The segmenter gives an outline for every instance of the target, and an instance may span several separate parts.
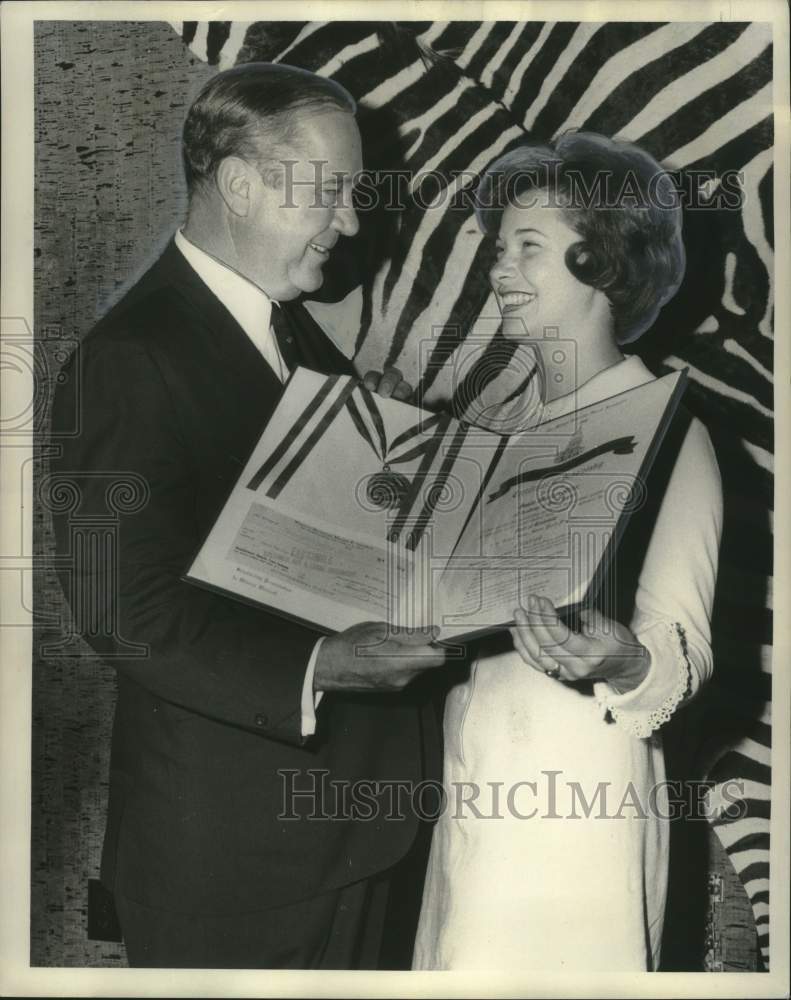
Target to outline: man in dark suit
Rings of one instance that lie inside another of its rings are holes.
[[[349,363],[295,299],[320,287],[323,267],[338,239],[358,231],[350,188],[362,164],[353,100],[331,81],[288,66],[249,63],[211,79],[188,114],[182,147],[191,203],[186,224],[146,275],[84,339],[53,402],[55,433],[77,408],[81,431],[60,441],[61,455],[52,463],[55,481],[71,480],[79,492],[79,508],[54,517],[58,549],[74,566],[61,576],[72,604],[95,609],[81,630],[92,647],[118,669],[118,699],[112,741],[109,813],[101,877],[114,894],[130,964],[147,966],[340,968],[375,967],[387,895],[387,871],[409,851],[418,828],[413,809],[392,800],[396,781],[408,786],[435,772],[439,760],[433,714],[409,682],[444,658],[425,634],[391,634],[383,623],[368,623],[325,638],[270,613],[194,587],[181,580],[277,404],[289,369],[297,362],[327,373],[352,373]],[[75,552],[74,518],[100,524],[113,493],[107,479],[140,492],[120,524],[117,581],[107,594],[102,562],[89,547]],[[376,809],[355,814],[337,791],[376,781]],[[368,386],[403,399],[410,391],[396,371],[365,375]]]

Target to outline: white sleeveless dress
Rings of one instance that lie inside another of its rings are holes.
[[[636,690],[618,696],[602,681],[586,691],[539,674],[512,651],[476,660],[467,678],[450,690],[445,709],[444,809],[434,832],[413,961],[414,969],[468,969],[605,972],[652,970],[658,965],[667,885],[669,829],[660,726],[681,702],[691,697],[711,673],[710,620],[722,519],[720,473],[704,426],[693,420],[681,447],[654,528],[639,579],[632,629],[652,656],[648,676]],[[654,376],[634,356],[597,375],[575,393],[580,407],[649,381]],[[547,420],[563,411],[545,412]]]

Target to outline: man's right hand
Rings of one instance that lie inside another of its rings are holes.
[[[399,691],[426,669],[441,666],[445,660],[445,649],[432,644],[439,631],[435,626],[429,630],[417,630],[397,629],[385,622],[368,622],[359,624],[325,639],[319,650],[314,676],[314,688],[321,691],[340,690],[365,692],[372,691]]]

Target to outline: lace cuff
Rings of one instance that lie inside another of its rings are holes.
[[[595,691],[600,707],[608,710],[613,720],[637,738],[647,739],[668,720],[690,691],[691,673],[685,631],[679,623],[660,621],[636,635],[651,655],[651,664],[647,675],[638,687],[619,696],[605,681],[595,683]]]

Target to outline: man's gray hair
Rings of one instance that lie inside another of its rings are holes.
[[[299,125],[296,111],[318,111],[332,107],[351,114],[356,114],[356,103],[347,90],[333,80],[296,67],[281,64],[250,62],[217,74],[203,88],[189,110],[183,130],[182,156],[189,195],[213,180],[218,164],[226,157],[234,155],[254,163],[268,156],[276,156],[279,145],[291,145],[298,139]]]

